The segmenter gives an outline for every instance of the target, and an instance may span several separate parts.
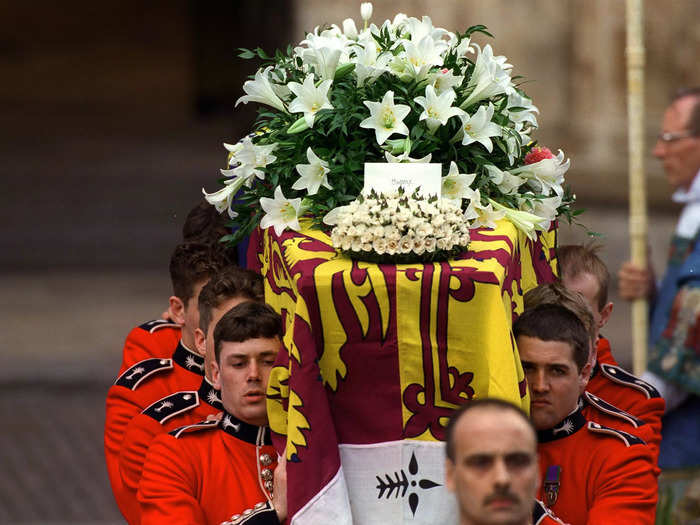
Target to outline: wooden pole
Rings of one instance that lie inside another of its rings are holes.
[[[629,221],[631,261],[641,267],[647,267],[647,230],[646,187],[644,167],[644,160],[646,152],[644,137],[644,71],[645,53],[643,37],[643,28],[644,0],[626,0],[626,48],[628,97],[627,101],[628,113],[629,181]],[[648,326],[648,307],[645,298],[632,302],[633,372],[638,375],[646,369]]]

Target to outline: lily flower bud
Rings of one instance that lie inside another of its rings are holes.
[[[363,2],[360,7],[361,15],[361,17],[365,23],[366,24],[372,16],[373,10],[373,6],[371,2]]]

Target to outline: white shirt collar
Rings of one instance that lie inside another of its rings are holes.
[[[700,169],[692,181],[692,182],[688,190],[683,189],[685,188],[680,188],[673,193],[672,197],[672,201],[680,203],[687,203],[696,201],[700,201]]]

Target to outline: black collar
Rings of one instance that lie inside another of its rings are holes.
[[[218,410],[223,410],[223,406],[221,400],[220,391],[214,388],[205,376],[202,380],[200,387],[198,391],[199,398],[206,403]]]
[[[587,421],[581,411],[582,405],[580,401],[576,410],[567,416],[567,417],[554,427],[550,429],[538,430],[537,434],[539,443],[543,443],[565,438],[573,434],[585,426]]]
[[[219,425],[223,431],[236,438],[254,445],[272,445],[268,426],[256,426],[242,421],[225,411]]]
[[[195,374],[204,375],[204,358],[198,354],[186,348],[180,339],[172,357],[173,361],[183,368]]]

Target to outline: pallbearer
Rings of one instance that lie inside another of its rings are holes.
[[[220,421],[211,421],[182,427],[155,439],[147,455],[138,492],[142,525],[162,524],[179,525],[234,523],[277,524],[286,517],[286,492],[284,466],[277,466],[277,456],[270,442],[266,408],[266,390],[270,371],[281,345],[282,330],[280,317],[268,305],[246,302],[235,307],[221,318],[214,331],[215,360],[212,364],[214,386],[221,390],[224,413]]]

